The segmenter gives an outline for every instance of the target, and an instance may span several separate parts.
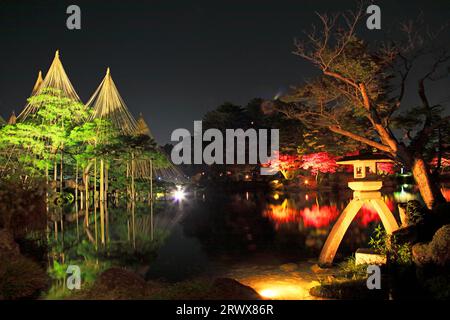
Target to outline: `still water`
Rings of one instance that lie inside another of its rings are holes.
[[[48,231],[49,252],[48,257],[49,272],[55,280],[55,284],[63,285],[66,265],[80,263],[86,281],[93,281],[100,272],[112,266],[121,266],[133,269],[147,279],[156,279],[173,282],[200,276],[219,274],[222,270],[239,263],[264,265],[274,263],[298,262],[317,258],[325,240],[334,223],[351,198],[352,192],[332,193],[303,192],[303,193],[226,192],[210,191],[190,192],[184,201],[163,200],[157,201],[152,206],[146,203],[134,204],[110,204],[93,208],[73,208],[54,212],[52,226]],[[365,206],[360,211],[346,234],[336,257],[338,260],[352,253],[359,247],[367,247],[373,229],[381,222],[373,208]],[[402,186],[397,192],[385,191],[383,197],[389,208],[397,215],[397,203],[417,198],[416,193]],[[86,215],[89,221],[89,227],[85,227]]]

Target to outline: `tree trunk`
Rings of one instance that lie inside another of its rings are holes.
[[[99,187],[100,195],[100,221],[101,239],[101,243],[105,245],[105,227],[104,206],[104,169],[105,171],[104,165],[104,161],[102,158],[100,161],[100,183]]]
[[[411,168],[413,176],[416,182],[423,200],[428,208],[431,209],[437,205],[445,202],[445,199],[442,194],[440,190],[438,185],[431,179],[431,174],[427,164],[422,158],[418,157],[413,159],[412,168]]]
[[[89,198],[89,169],[91,165],[91,163],[87,165],[87,166],[84,170],[83,174],[83,178],[85,186],[85,210],[86,208],[85,215],[85,224],[88,228],[89,226],[89,203],[90,199]]]
[[[131,168],[131,198],[133,202],[136,200],[135,183],[135,162],[134,153],[132,153]]]
[[[61,149],[60,167],[60,192],[62,196],[63,193],[63,154]]]
[[[97,208],[97,174],[97,160],[95,157],[94,162],[94,171],[93,188],[94,188],[93,190],[94,208]]]
[[[397,150],[396,157],[411,170],[412,174],[417,185],[421,196],[428,209],[432,209],[439,204],[447,202],[446,201],[441,192],[439,187],[439,183],[432,179],[432,174],[427,163],[418,152],[412,152],[402,145],[400,145]]]
[[[107,203],[108,199],[108,184],[109,178],[108,174],[109,166],[109,162],[107,162],[105,166],[105,177],[104,194],[105,200]]]

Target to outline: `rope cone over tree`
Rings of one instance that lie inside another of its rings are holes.
[[[134,118],[120,94],[112,78],[110,68],[107,68],[106,75],[92,96],[86,104],[86,106],[92,108],[93,111],[91,119],[105,119],[110,121],[113,128],[125,136],[136,137],[138,140],[140,136],[145,139],[145,137],[154,142],[153,136],[142,115],[138,121]],[[167,165],[164,167],[159,166],[147,159],[135,159],[135,171],[134,173],[137,178],[147,179],[159,177],[164,180],[173,181],[183,181],[184,177],[182,173],[174,167],[168,158],[159,147],[155,146],[157,152],[163,154]]]
[[[86,104],[86,106],[93,109],[91,119],[107,119],[111,121],[113,127],[125,135],[131,135],[135,133],[137,129],[137,125],[136,121],[129,111],[127,106],[121,96],[111,76],[110,68],[108,67],[104,78],[92,96]]]
[[[70,98],[72,100],[76,102],[82,102],[75,90],[67,75],[61,62],[59,54],[59,50],[57,50],[52,63],[44,79],[42,81],[42,73],[40,72],[37,80],[32,92],[32,96],[36,96],[41,94],[47,89],[55,90],[56,93],[62,97]],[[23,111],[18,116],[19,121],[23,121],[31,114],[36,113],[40,106],[38,102],[28,102]]]
[[[152,176],[166,181],[179,182],[186,182],[184,175],[181,171],[170,162],[169,157],[162,148],[158,147],[158,152],[162,154],[166,158],[169,163],[168,167],[162,168],[158,168],[152,165],[147,161],[141,162],[143,161],[138,162],[137,169],[141,176],[150,177],[150,168],[151,166],[153,171]],[[148,136],[153,140],[153,136],[149,127],[143,117],[141,113],[137,121],[137,125],[136,134],[141,135]]]
[[[3,121],[0,133],[2,145],[0,156],[4,162],[0,168],[0,175],[8,175],[22,172],[21,179],[27,180],[30,176],[44,176],[52,191],[62,193],[66,186],[75,186],[78,191],[84,189],[84,201],[88,202],[91,197],[90,192],[95,185],[91,186],[92,173],[95,181],[100,168],[100,179],[103,179],[100,198],[106,199],[108,176],[116,182],[118,192],[125,187],[125,171],[127,180],[159,178],[170,181],[182,181],[185,177],[180,171],[176,170],[167,156],[154,140],[150,130],[142,118],[139,124],[129,110],[119,92],[108,68],[103,79],[87,103],[83,104],[71,83],[61,62],[59,53],[57,50],[52,63],[44,79],[40,71],[33,87],[31,96],[17,120],[14,113],[8,121]],[[78,178],[82,179],[84,185],[78,184]]]

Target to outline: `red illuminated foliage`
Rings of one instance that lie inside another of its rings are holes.
[[[443,157],[442,156],[440,165],[442,169],[446,169],[446,168],[450,167],[450,159]],[[431,164],[434,168],[435,167],[438,165],[438,157],[434,157],[430,162],[430,166]]]
[[[301,162],[299,156],[297,155],[282,154],[278,153],[278,159],[270,161],[269,163],[262,165],[265,167],[269,167],[277,171],[280,171],[286,179],[291,179],[293,173],[300,168],[301,164]]]
[[[377,171],[382,174],[390,175],[395,173],[394,166],[395,168],[395,164],[394,163],[384,162],[380,162],[382,163],[377,163]]]
[[[319,172],[322,173],[335,173],[338,166],[336,163],[336,157],[327,152],[319,152],[317,153],[307,154],[302,156],[301,159],[302,160],[301,167],[302,169],[309,170],[313,175],[317,176]]]

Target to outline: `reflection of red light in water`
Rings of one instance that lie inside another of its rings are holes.
[[[306,208],[299,211],[300,214],[303,219],[303,225],[306,227],[313,227],[317,228],[326,227],[329,225],[338,217],[339,213],[336,206],[330,206],[324,205],[322,206],[314,205],[310,208]]]
[[[338,209],[336,205],[314,205],[301,209],[297,209],[290,207],[286,198],[282,204],[276,205],[271,204],[262,214],[274,222],[277,229],[281,224],[296,223],[303,221],[303,225],[308,228],[322,228],[330,226],[338,217],[341,212]],[[360,227],[365,227],[374,222],[379,222],[380,218],[374,208],[370,205],[364,205],[357,214],[355,221]],[[394,201],[389,199],[386,203],[390,210],[394,212]]]
[[[366,226],[370,224],[372,222],[376,222],[380,220],[378,214],[372,206],[370,205],[365,204],[360,210],[357,215],[356,218],[358,225]]]
[[[329,226],[338,216],[339,212],[336,205],[331,206],[325,205],[321,206],[315,205],[300,210],[290,207],[286,198],[281,205],[269,205],[263,214],[274,222],[277,229],[281,224],[293,223],[297,223],[301,220],[303,220],[303,225],[306,227],[320,228]]]
[[[364,204],[358,213],[356,219],[358,225],[362,226],[366,226],[373,222],[379,222],[380,220],[379,216],[375,209],[372,205]],[[388,207],[391,211],[392,213],[394,210],[394,203],[392,200],[388,199],[387,198],[386,203]]]

